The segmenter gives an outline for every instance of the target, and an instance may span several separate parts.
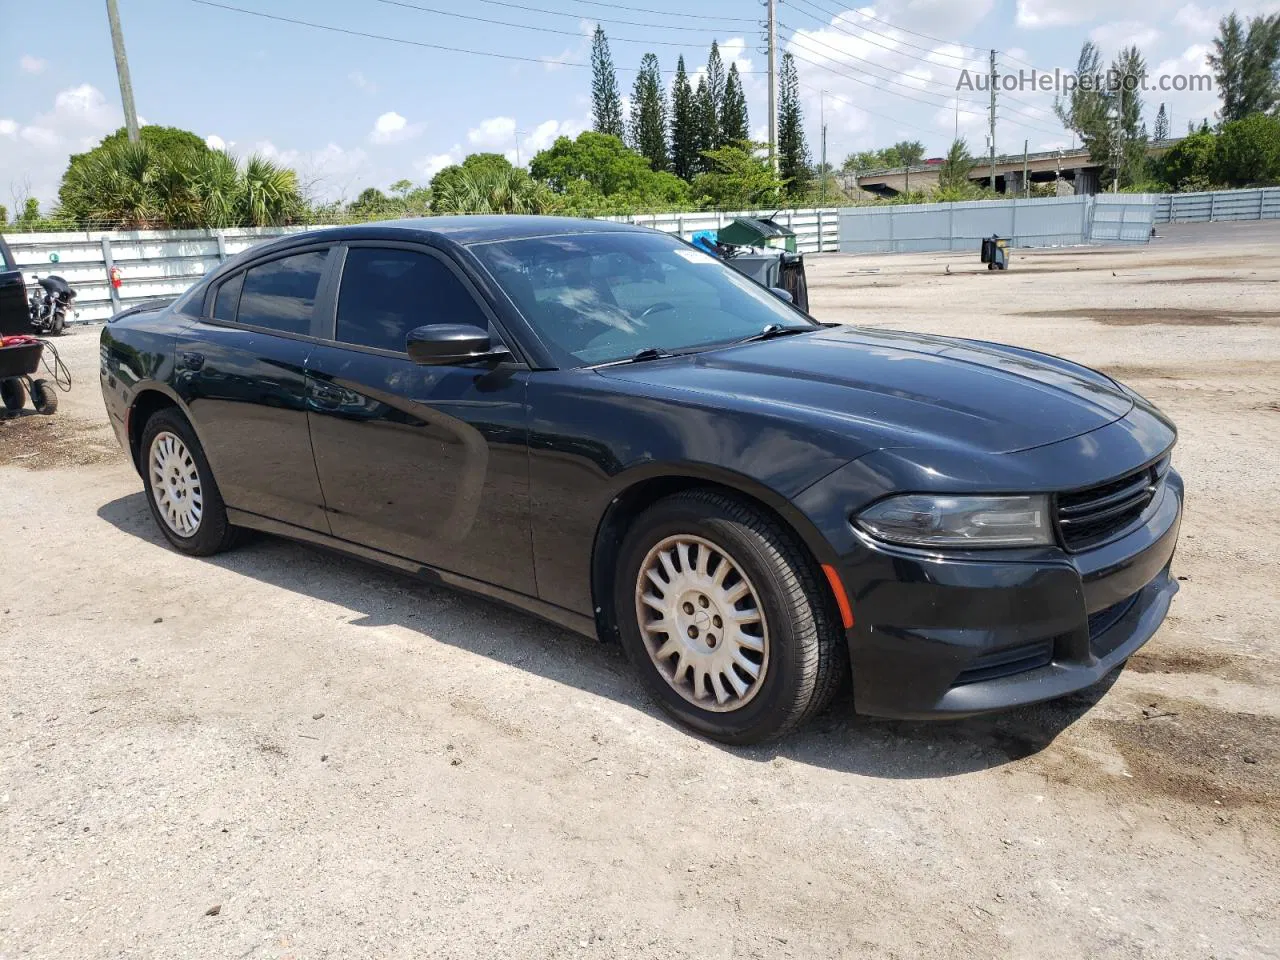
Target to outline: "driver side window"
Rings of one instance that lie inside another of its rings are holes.
[[[417,327],[439,323],[466,324],[489,330],[489,320],[472,294],[445,262],[429,254],[405,249],[353,247],[347,252],[337,306],[336,339],[343,343],[403,353],[408,332]]]

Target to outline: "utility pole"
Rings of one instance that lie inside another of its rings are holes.
[[[989,95],[990,99],[989,112],[990,169],[990,178],[991,188],[994,194],[996,187],[996,99],[997,77],[996,57],[997,52],[994,48],[990,50],[990,61]]]
[[[821,187],[820,191],[821,195],[820,206],[826,206],[826,187],[828,174],[827,165],[827,127],[825,123],[825,90],[820,90],[820,118],[821,140],[821,158],[820,163]]]
[[[776,0],[765,0],[767,11],[768,103],[769,123],[768,121],[769,159],[776,174],[778,170],[777,137],[777,21]]]
[[[106,4],[121,95],[128,140],[135,143],[140,141],[140,135],[127,58],[120,22],[117,0],[106,0]]]
[[[521,161],[520,140],[521,135],[527,133],[527,131],[517,130],[514,131],[514,142],[516,158],[516,167],[522,167]]]
[[[1029,141],[1024,138],[1024,154],[1023,177],[1024,194],[1026,198],[1030,198],[1029,164],[1028,163],[1029,158],[1028,149]]]

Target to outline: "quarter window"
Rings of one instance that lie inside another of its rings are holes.
[[[416,327],[440,323],[469,324],[485,329],[489,326],[487,318],[470,292],[448,266],[435,256],[410,250],[361,247],[352,247],[346,257],[337,310],[336,337],[341,342],[399,352],[405,352],[407,334]]]
[[[316,298],[328,251],[313,251],[277,259],[249,269],[245,275],[237,315],[238,323],[274,329],[282,332],[309,335]]]
[[[235,321],[239,301],[245,275],[241,273],[222,283],[218,290],[212,313],[213,318],[225,321]]]

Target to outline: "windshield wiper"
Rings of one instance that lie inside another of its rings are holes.
[[[646,347],[628,357],[593,365],[597,367],[601,367],[642,362],[673,357],[678,355],[660,347]]]
[[[734,345],[767,340],[796,333],[808,332],[816,328],[810,327],[786,326],[778,323],[770,323],[757,333],[732,342]]]

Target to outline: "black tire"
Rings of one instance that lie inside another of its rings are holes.
[[[59,336],[63,333],[65,326],[65,315],[61,310],[56,310],[51,319],[49,333],[53,336]]]
[[[8,413],[13,414],[21,410],[25,404],[26,396],[26,391],[22,380],[15,378],[8,378],[0,381],[0,400]]]
[[[630,527],[621,546],[613,599],[620,637],[626,655],[657,702],[676,719],[715,740],[736,745],[752,744],[784,736],[827,706],[847,673],[848,661],[837,613],[812,559],[795,535],[751,503],[708,489],[678,494],[650,506]],[[645,643],[637,607],[637,582],[650,551],[670,537],[693,536],[726,553],[755,586],[768,630],[768,660],[755,692],[740,707],[724,712],[702,709],[678,692],[656,664]]]
[[[48,380],[38,379],[32,383],[30,394],[32,403],[39,414],[48,415],[54,415],[58,408],[58,398],[56,388]]]
[[[140,448],[141,470],[146,498],[154,519],[167,540],[179,551],[193,556],[209,556],[229,549],[236,541],[238,530],[229,523],[225,506],[202,448],[189,423],[180,411],[171,408],[159,411],[148,419],[143,430]],[[161,511],[153,485],[153,445],[160,434],[169,434],[179,439],[190,457],[189,468],[194,468],[196,479],[193,486],[197,488],[202,502],[202,512],[194,531],[187,536],[173,527]]]

